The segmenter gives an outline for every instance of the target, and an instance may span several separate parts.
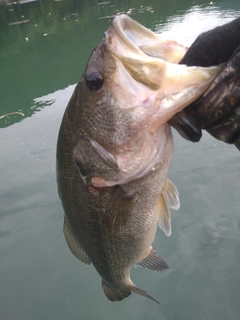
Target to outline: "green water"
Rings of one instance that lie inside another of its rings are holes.
[[[127,319],[146,320],[238,320],[240,316],[240,170],[239,151],[232,146],[226,145],[205,134],[200,143],[195,144],[185,141],[174,132],[175,151],[169,176],[177,186],[180,194],[181,208],[172,214],[173,234],[168,238],[159,229],[153,246],[172,268],[161,273],[156,273],[140,268],[133,268],[131,274],[133,281],[160,301],[160,305],[134,294],[119,304],[108,301],[102,291],[100,278],[93,267],[88,267],[73,257],[66,245],[62,232],[63,212],[56,190],[55,163],[56,140],[62,115],[76,83],[79,79],[93,48],[98,44],[109,25],[112,16],[120,12],[130,12],[133,18],[157,32],[162,32],[186,45],[190,45],[196,36],[201,32],[239,16],[240,10],[239,0],[232,1],[164,0],[147,1],[143,0],[108,1],[84,0],[55,1],[49,0],[10,5],[5,3],[0,6],[0,116],[10,114],[0,119],[0,316],[0,320],[67,320]]]

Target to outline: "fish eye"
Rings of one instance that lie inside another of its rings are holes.
[[[95,70],[93,71],[92,71],[88,74],[87,74],[85,78],[87,87],[91,91],[97,91],[101,89],[103,85],[104,81],[102,74],[99,71]]]

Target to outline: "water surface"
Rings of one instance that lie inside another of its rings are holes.
[[[87,267],[72,256],[65,242],[62,231],[63,211],[56,191],[55,153],[58,130],[65,107],[94,47],[99,43],[113,16],[124,11],[149,28],[189,46],[199,33],[229,21],[240,14],[240,1],[192,1],[188,0],[154,1],[83,1],[51,1],[30,1],[14,4],[1,1],[0,12],[0,146],[1,157],[0,170],[1,175],[0,192],[0,320],[84,319],[193,320],[238,320],[240,312],[239,298],[240,294],[240,201],[239,197],[240,179],[239,151],[233,147],[220,142],[205,133],[200,143],[195,144],[185,141],[174,132],[175,151],[169,176],[177,186],[180,194],[181,208],[172,214],[173,234],[168,238],[159,229],[154,245],[159,254],[170,264],[171,268],[161,273],[156,273],[140,268],[133,268],[131,275],[134,282],[160,301],[160,305],[134,294],[120,303],[112,303],[108,301],[102,291],[100,278],[93,267]]]

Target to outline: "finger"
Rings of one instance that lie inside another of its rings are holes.
[[[186,114],[184,111],[180,111],[182,112],[177,113],[169,122],[170,125],[175,128],[182,137],[190,141],[194,142],[198,142],[201,138],[202,134],[200,125],[197,119],[197,116],[193,115]]]
[[[192,112],[191,109],[194,109],[199,119],[200,124],[203,129],[206,129],[212,126],[215,126],[221,118],[227,119],[227,116],[238,106],[240,99],[240,49],[237,50],[239,51],[235,53],[231,59],[217,76],[214,81],[201,98],[195,102],[185,109],[186,113]]]

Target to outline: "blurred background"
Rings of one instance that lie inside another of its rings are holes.
[[[240,0],[205,1],[201,0],[115,0],[107,1],[87,0],[0,1],[0,197],[0,320],[40,320],[44,319],[59,320],[131,319],[188,320],[239,320],[240,275],[239,271],[240,259],[240,170],[239,151],[234,147],[218,141],[205,133],[200,143],[195,144],[185,141],[174,131],[175,151],[169,176],[179,189],[181,204],[180,210],[172,213],[173,234],[169,238],[159,229],[153,247],[171,265],[170,269],[160,273],[156,273],[140,268],[133,268],[131,274],[133,281],[159,301],[159,305],[134,294],[120,303],[110,303],[102,291],[100,277],[92,266],[88,267],[73,257],[66,245],[62,232],[63,212],[56,188],[55,157],[57,136],[64,110],[94,48],[100,42],[112,19],[116,14],[126,13],[145,26],[189,47],[199,33],[228,22],[240,15]]]

